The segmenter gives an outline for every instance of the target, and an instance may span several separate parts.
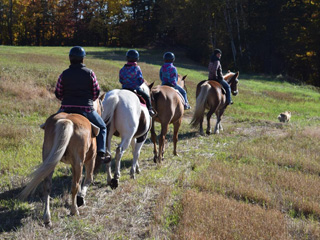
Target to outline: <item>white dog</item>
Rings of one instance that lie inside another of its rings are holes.
[[[291,113],[290,111],[286,111],[284,112],[279,114],[278,116],[278,120],[281,122],[289,122],[291,117]]]

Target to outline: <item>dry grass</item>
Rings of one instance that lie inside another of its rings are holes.
[[[174,239],[231,239],[283,239],[281,240],[290,239],[289,236],[284,215],[275,210],[265,210],[258,206],[250,205],[231,199],[229,199],[217,194],[201,193],[190,190],[185,193],[182,201],[183,211],[180,223]]]
[[[309,120],[310,127],[303,128],[295,119],[289,124],[278,123],[276,117],[282,105],[303,101],[303,94],[290,94],[279,91],[269,91],[271,86],[261,84],[244,86],[240,83],[240,94],[234,99],[236,104],[227,109],[223,122],[225,130],[221,135],[199,137],[188,124],[193,111],[186,111],[179,136],[178,149],[180,156],[173,156],[172,139],[168,139],[164,162],[160,166],[153,163],[153,147],[149,140],[143,147],[140,158],[140,165],[143,171],[132,181],[129,176],[132,155],[129,149],[123,156],[119,189],[111,190],[106,184],[106,174],[102,172],[95,176],[94,185],[90,186],[86,200],[86,205],[79,208],[80,216],[70,216],[70,197],[71,173],[69,166],[60,163],[54,174],[51,207],[53,229],[47,229],[42,226],[43,205],[39,191],[27,202],[16,201],[15,197],[20,190],[21,182],[41,160],[41,146],[44,134],[38,127],[46,117],[55,112],[59,105],[53,94],[54,87],[59,74],[68,67],[67,55],[54,54],[50,57],[42,52],[38,54],[30,49],[30,53],[23,54],[1,55],[0,62],[4,64],[0,71],[0,101],[2,105],[0,124],[1,181],[0,186],[0,238],[9,239],[309,239],[320,239],[320,198],[318,194],[320,169],[319,148],[320,130],[316,125],[319,120],[309,106],[304,105],[303,110],[310,112],[310,117],[303,112],[301,106],[295,105],[295,116]],[[126,63],[122,56],[108,57],[104,48],[99,57],[88,54],[85,64],[94,70],[104,91],[120,87],[118,80],[119,69]],[[188,71],[188,95],[193,107],[195,102],[195,85],[204,77],[197,68],[191,69],[178,68],[179,74]],[[160,83],[158,76],[162,53],[155,57],[154,65],[144,62],[139,62],[145,78],[150,82]],[[119,139],[115,138],[111,146],[115,149]],[[67,53],[69,49],[61,47],[60,51]]]
[[[245,203],[249,203],[290,216],[286,227],[290,229],[290,237],[297,240],[302,233],[309,239],[318,239],[320,230],[320,226],[317,222],[320,218],[320,201],[319,190],[320,186],[319,177],[320,170],[319,165],[320,161],[318,153],[320,151],[318,142],[320,137],[318,128],[308,128],[299,130],[289,129],[285,134],[271,135],[266,131],[251,135],[251,139],[240,138],[241,140],[227,148],[228,155],[222,155],[212,159],[208,167],[199,174],[194,182],[194,186],[202,193],[212,194],[227,197]],[[301,219],[310,219],[302,223],[293,226],[301,226],[297,229],[293,228],[292,223],[301,221]],[[194,204],[192,198],[189,198],[190,204]],[[198,222],[193,217],[191,221]],[[316,224],[312,221],[316,218]]]

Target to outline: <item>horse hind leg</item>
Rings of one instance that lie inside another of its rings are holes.
[[[107,150],[110,154],[111,152],[111,140],[114,133],[115,131],[113,126],[108,133],[107,142]],[[107,181],[108,185],[111,185],[112,178],[111,167],[111,162],[110,162],[106,164],[107,177]]]
[[[154,156],[154,163],[157,163],[157,138],[154,127],[155,122],[153,119],[151,129],[150,128],[151,135],[151,139],[154,145],[154,152],[153,150]]]
[[[181,117],[178,121],[173,124],[174,126],[173,142],[174,146],[173,154],[176,156],[178,156],[177,151],[178,134],[179,129],[181,125],[182,119]]]
[[[224,114],[224,109],[221,110],[216,113],[216,115],[217,119],[214,131],[214,134],[219,134],[220,130],[222,131],[223,129],[221,123],[221,119],[223,112]]]
[[[77,193],[78,193],[81,186],[80,185],[81,177],[83,168],[82,165],[82,159],[78,158],[80,157],[75,157],[74,161],[75,161],[72,165],[72,174],[73,176],[71,190],[72,196],[71,215],[79,215],[79,213],[77,203]]]
[[[86,174],[83,186],[82,185],[81,191],[78,192],[77,199],[77,206],[79,207],[83,205],[85,205],[85,198],[87,191],[87,190],[93,181],[94,164],[95,162],[94,160],[96,156],[96,154],[93,154],[93,156],[86,160],[85,163],[85,168]]]
[[[135,173],[140,173],[140,170],[138,161],[140,154],[141,149],[145,141],[140,142],[136,142],[136,139],[132,140],[133,160],[132,165],[130,172],[130,175],[132,179],[135,179]]]
[[[43,184],[43,188],[44,208],[43,221],[45,226],[49,228],[53,227],[52,226],[50,208],[50,197],[52,182],[52,178],[53,172],[52,172],[44,179]]]
[[[215,111],[215,109],[211,108],[207,114],[207,127],[206,134],[210,135],[211,133],[211,127],[210,120],[212,115]]]
[[[202,116],[199,122],[199,132],[201,136],[204,136],[203,125],[203,116]]]
[[[161,163],[164,159],[165,143],[165,139],[168,129],[168,124],[166,123],[162,124],[161,125],[161,133],[159,139],[159,152],[158,161],[156,162]]]
[[[115,170],[114,177],[111,181],[110,186],[112,189],[116,189],[118,187],[119,183],[120,175],[121,175],[120,170],[120,165],[121,159],[125,151],[128,147],[130,143],[130,139],[133,137],[131,135],[130,137],[124,138],[117,148],[116,150],[115,163]]]

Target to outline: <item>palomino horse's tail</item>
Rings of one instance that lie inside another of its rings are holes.
[[[211,87],[208,83],[203,83],[200,88],[200,92],[197,98],[196,99],[196,104],[195,111],[193,117],[191,121],[191,125],[194,127],[197,127],[200,123],[201,119],[203,119],[203,117],[205,110],[207,102],[207,98],[209,91]]]
[[[32,179],[26,186],[20,194],[19,197],[21,200],[27,198],[30,193],[35,191],[36,187],[53,171],[63,156],[69,143],[70,139],[73,134],[73,121],[66,119],[59,119],[55,125],[55,135],[52,147],[48,156],[39,167],[38,169],[34,171],[31,175]]]
[[[107,106],[104,110],[103,116],[105,121],[106,125],[109,125],[113,119],[114,113],[119,101],[119,96],[115,94],[110,96],[109,96],[104,100],[108,102],[104,105]]]

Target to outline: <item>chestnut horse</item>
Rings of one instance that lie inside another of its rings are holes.
[[[181,95],[172,87],[164,85],[159,85],[152,89],[152,104],[154,108],[157,112],[157,116],[152,119],[151,135],[151,139],[154,145],[154,163],[160,163],[164,159],[163,157],[165,149],[165,138],[168,130],[169,124],[173,124],[174,127],[173,140],[174,147],[173,154],[177,156],[177,150],[178,132],[181,124],[184,111],[184,101]],[[155,121],[161,123],[161,132],[159,138],[159,155],[157,151],[156,140],[156,135],[154,127]],[[185,89],[185,78],[188,76],[184,76],[182,79],[179,74],[177,84],[178,84]]]
[[[206,133],[209,134],[211,133],[210,119],[213,113],[215,113],[217,118],[216,125],[215,124],[214,134],[219,133],[219,130],[223,130],[221,123],[221,118],[227,106],[226,103],[226,96],[224,90],[219,82],[212,80],[204,80],[198,83],[196,93],[196,105],[193,117],[191,121],[192,126],[196,127],[196,126],[200,125],[200,134],[204,136],[203,128],[202,126],[205,109],[209,110],[207,114],[207,128]],[[229,71],[224,77],[230,86],[232,95],[236,96],[238,93],[238,88],[237,88],[239,72],[233,73]]]
[[[45,131],[42,154],[43,163],[39,167],[31,176],[33,177],[20,194],[20,199],[26,199],[30,193],[35,191],[36,187],[43,181],[43,186],[44,204],[45,208],[43,218],[45,226],[51,227],[50,200],[50,196],[52,181],[52,175],[57,164],[61,161],[72,165],[72,183],[71,190],[72,196],[71,215],[79,215],[78,206],[84,205],[84,200],[87,190],[93,179],[93,172],[95,164],[96,154],[96,138],[100,129],[89,122],[89,120],[80,114],[62,112],[51,115],[41,127]],[[100,98],[94,102],[95,107],[101,115]],[[83,186],[81,187],[81,182],[83,167],[85,165],[86,174]]]

